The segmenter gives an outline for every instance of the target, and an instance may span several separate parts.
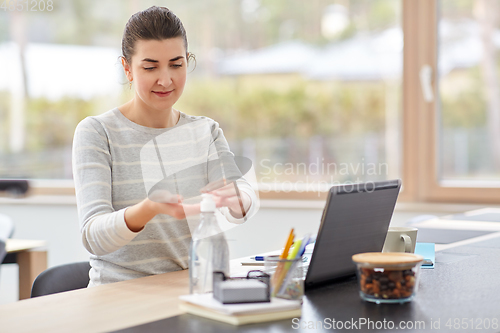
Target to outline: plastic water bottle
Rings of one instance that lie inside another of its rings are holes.
[[[216,206],[211,194],[202,194],[201,211],[201,219],[199,227],[193,232],[190,253],[189,263],[190,283],[190,293],[200,294],[213,291],[213,271],[222,271],[227,276],[229,276],[229,249],[227,241],[224,234],[218,225],[215,214]]]

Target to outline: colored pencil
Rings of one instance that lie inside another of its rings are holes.
[[[294,228],[292,228],[289,235],[286,243],[282,253],[279,258],[281,260],[286,259],[292,243],[293,243],[294,237]],[[271,286],[276,286],[278,281],[282,274],[282,270],[284,269],[283,264],[282,262],[278,262],[278,264],[275,272],[273,276]],[[273,290],[272,295],[275,296],[277,291],[275,287],[273,287]]]

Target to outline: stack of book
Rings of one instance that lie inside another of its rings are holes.
[[[287,300],[272,297],[271,302],[233,304],[223,304],[213,298],[213,293],[197,294],[180,296],[180,309],[189,313],[207,318],[224,322],[235,325],[239,325],[279,320],[298,317],[301,317],[301,301]]]

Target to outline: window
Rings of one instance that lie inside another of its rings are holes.
[[[439,3],[438,44],[438,85],[440,105],[438,123],[439,121],[439,179],[444,182],[463,181],[500,181],[500,59],[497,54],[500,47],[500,21],[497,14],[500,10],[498,1],[473,0],[465,1],[454,1],[444,0]]]
[[[197,55],[197,67],[189,76],[187,88],[177,107],[189,114],[210,116],[219,122],[233,151],[253,160],[264,197],[300,197],[319,198],[331,184],[396,178],[401,176],[401,97],[403,37],[401,26],[401,0],[346,0],[342,1],[262,0],[191,0],[171,3],[171,9],[185,24],[191,51]],[[152,1],[130,1],[128,7],[116,0],[101,1],[96,3],[74,0],[56,3],[52,12],[1,12],[0,53],[2,70],[8,74],[0,79],[0,117],[2,124],[0,152],[0,177],[19,177],[37,179],[71,179],[71,142],[75,126],[83,117],[102,113],[132,98],[118,60],[123,27],[132,13],[156,4]]]
[[[190,73],[186,93],[176,106],[188,114],[209,116],[220,122],[233,152],[253,159],[263,198],[320,198],[329,186],[336,183],[403,178],[402,200],[500,203],[500,95],[498,50],[500,33],[499,4],[494,0],[372,0],[287,0],[190,0],[171,3],[171,9],[184,21],[192,53],[197,54],[197,68]],[[109,0],[96,3],[74,0],[55,3],[53,11],[33,12],[0,11],[0,176],[50,180],[49,184],[58,188],[71,184],[71,143],[75,126],[83,117],[102,113],[132,98],[118,59],[123,28],[130,15],[155,3],[151,1],[129,1],[125,6],[119,0]]]

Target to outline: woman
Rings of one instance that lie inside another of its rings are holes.
[[[122,65],[131,86],[134,81],[135,97],[128,102],[101,115],[84,119],[76,128],[73,146],[73,171],[83,244],[91,254],[90,286],[114,282],[188,268],[188,252],[191,239],[190,226],[186,218],[199,215],[199,199],[188,204],[182,197],[198,194],[209,184],[220,211],[230,223],[241,223],[256,212],[258,204],[256,194],[243,177],[234,183],[212,187],[223,179],[209,170],[207,163],[217,158],[233,156],[218,123],[209,118],[190,116],[173,108],[183,91],[186,81],[188,60],[193,57],[187,50],[187,37],[181,21],[167,8],[154,6],[132,16],[126,25],[122,41]],[[151,199],[151,188],[173,175],[177,197]]]

